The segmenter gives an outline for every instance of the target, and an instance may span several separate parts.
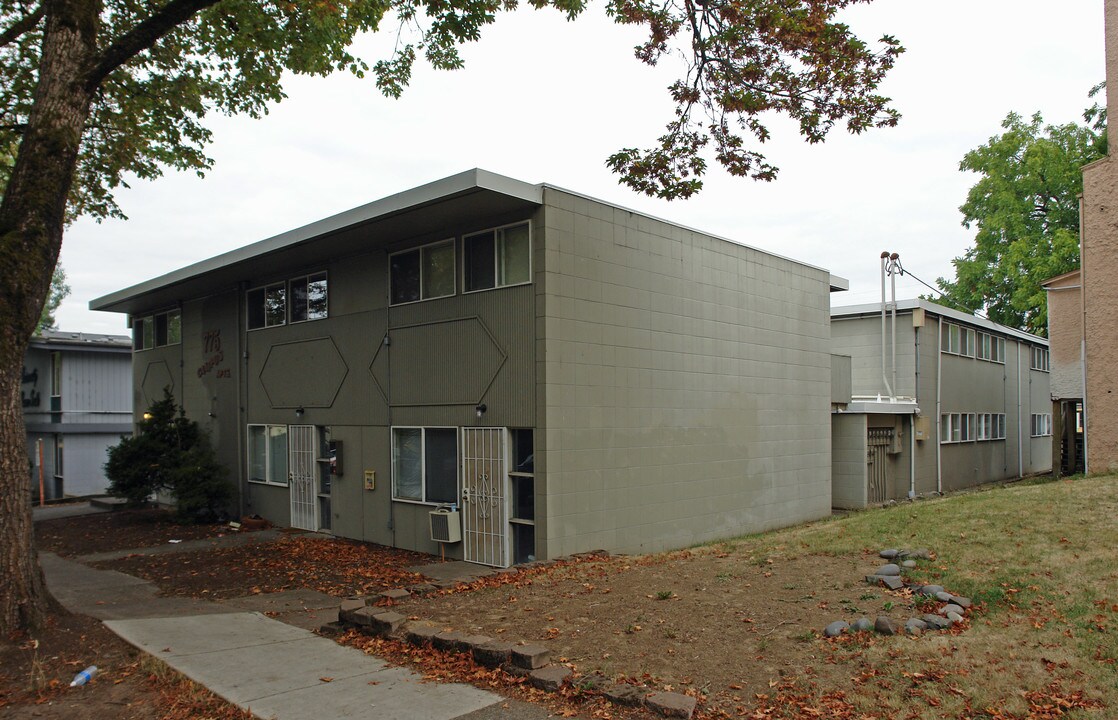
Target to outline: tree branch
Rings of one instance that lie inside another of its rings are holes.
[[[85,82],[88,88],[94,89],[112,72],[138,54],[150,48],[163,37],[201,11],[220,2],[220,0],[171,0],[168,4],[151,16],[117,39],[94,59],[91,69],[87,73]]]
[[[17,21],[0,35],[0,47],[7,46],[32,29],[37,25],[43,17],[45,12],[43,5],[41,3],[31,14],[24,17]]]

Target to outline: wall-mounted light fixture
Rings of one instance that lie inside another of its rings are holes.
[[[483,403],[476,406],[475,410],[477,419],[481,419],[487,411],[487,405]]]
[[[301,405],[296,408],[295,412],[296,418],[301,418],[303,417],[305,412],[304,408]]]
[[[145,411],[142,416],[143,420],[148,421],[149,421],[153,418],[153,414],[149,412]]]

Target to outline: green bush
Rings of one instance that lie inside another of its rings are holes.
[[[104,472],[110,481],[109,491],[112,495],[124,498],[133,506],[143,505],[155,492],[168,491],[175,500],[177,515],[182,521],[212,521],[233,498],[234,490],[227,478],[226,469],[217,460],[209,440],[196,422],[185,417],[184,409],[177,406],[169,389],[165,389],[163,398],[152,405],[138,424],[138,432],[132,437],[122,438],[120,444],[110,448]]]

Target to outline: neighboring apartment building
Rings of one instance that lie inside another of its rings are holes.
[[[240,482],[242,513],[257,513],[277,523],[420,551],[439,552],[431,532],[446,540],[447,555],[496,566],[602,548],[628,552],[657,551],[825,517],[831,510],[829,293],[843,284],[825,271],[545,184],[532,185],[476,169],[404,192],[188,267],[91,302],[92,309],[129,313],[134,327],[134,405],[139,412],[169,385],[187,413],[209,429],[220,457]]]
[[[1118,330],[1118,324],[1113,321],[1113,309],[1118,298],[1118,284],[1114,280],[1118,265],[1118,164],[1113,153],[1118,144],[1118,122],[1110,122],[1107,128],[1110,155],[1083,167],[1083,193],[1081,203],[1081,269],[1085,394],[1085,470],[1089,473],[1118,472]],[[1118,3],[1109,0],[1105,4],[1107,104],[1108,117],[1118,119]]]
[[[1042,284],[1047,296],[1048,329],[1050,350],[1050,390],[1052,402],[1054,472],[1065,475],[1085,472],[1085,427],[1084,418],[1083,311],[1080,270],[1076,270],[1050,279]]]
[[[53,331],[45,331],[31,339],[25,358],[21,381],[21,395],[31,473],[32,496],[38,500],[40,485],[46,499],[103,494],[109,485],[103,471],[108,449],[132,433],[131,382],[131,341],[128,336],[102,335]]]
[[[832,433],[832,493],[835,507],[857,508],[890,500],[952,490],[1051,470],[1052,420],[1049,393],[1049,353],[1047,340],[923,300],[897,301],[894,357],[893,317],[883,325],[880,303],[832,309],[832,351],[840,357],[840,367],[851,357],[850,402],[835,405]]]

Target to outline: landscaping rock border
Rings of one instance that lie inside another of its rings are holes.
[[[933,560],[935,555],[925,548],[912,550],[889,548],[880,550],[879,557],[889,562],[865,577],[866,583],[892,590],[910,589],[914,595],[934,599],[943,604],[933,612],[908,618],[903,625],[904,634],[919,635],[929,630],[935,631],[946,630],[965,621],[966,616],[973,604],[969,598],[948,593],[941,585],[911,583],[904,576],[905,571],[918,568],[918,560]],[[843,620],[837,620],[827,625],[823,630],[824,637],[837,637],[846,633],[873,632],[883,635],[893,635],[900,632],[896,622],[887,616],[878,616],[872,624],[868,618],[860,618],[851,625]]]
[[[416,647],[430,646],[443,651],[468,654],[478,663],[520,677],[526,676],[531,686],[547,692],[558,692],[573,679],[574,673],[570,667],[551,662],[551,649],[537,643],[498,640],[485,636],[472,636],[420,620],[410,620],[390,609],[395,601],[409,596],[435,592],[440,588],[452,588],[464,583],[457,581],[444,581],[433,584],[421,583],[368,596],[343,599],[338,611],[339,621],[322,626],[320,632],[325,635],[337,636],[349,628],[371,635],[404,641]],[[691,719],[697,705],[697,698],[688,695],[619,682],[601,691],[600,695],[619,705],[644,707],[666,717]],[[546,566],[551,562],[537,561],[518,568],[529,570]],[[604,550],[571,557],[609,556]],[[515,567],[500,572],[507,574],[520,572]]]

